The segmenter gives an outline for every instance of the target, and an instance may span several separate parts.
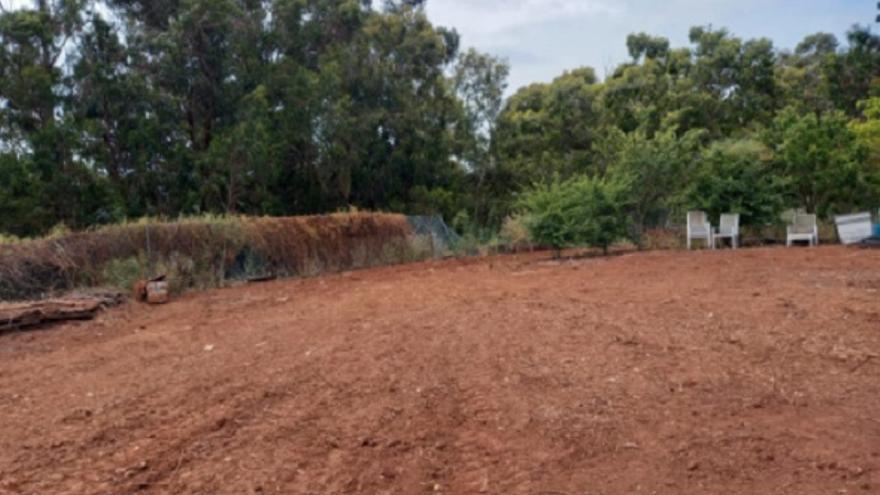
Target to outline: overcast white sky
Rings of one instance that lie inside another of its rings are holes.
[[[472,46],[482,51],[506,57],[511,65],[510,92],[528,83],[550,81],[565,70],[585,65],[595,68],[600,76],[628,58],[625,43],[627,34],[640,31],[669,38],[674,46],[686,46],[689,27],[696,25],[711,25],[716,28],[725,27],[742,38],[769,37],[778,48],[793,48],[805,35],[820,31],[833,32],[843,41],[845,32],[855,23],[868,24],[873,22],[877,14],[877,0],[427,0],[428,17],[436,24],[456,28],[462,36],[462,47]]]

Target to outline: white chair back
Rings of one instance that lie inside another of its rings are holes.
[[[814,214],[807,214],[799,213],[795,215],[791,228],[791,232],[795,234],[812,234],[817,228],[817,216]]]
[[[702,211],[690,211],[687,216],[689,232],[698,233],[707,232],[709,227],[708,222],[708,217],[706,213]]]
[[[735,235],[739,233],[739,228],[740,214],[722,214],[720,218],[719,229],[719,234],[724,235]]]

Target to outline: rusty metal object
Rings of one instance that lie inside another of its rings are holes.
[[[148,280],[139,280],[135,282],[133,287],[132,294],[133,299],[137,302],[146,302],[147,298],[147,288]]]
[[[166,304],[169,300],[169,293],[168,282],[164,280],[152,281],[146,285],[147,301],[150,304]]]
[[[133,298],[139,302],[145,302],[151,304],[163,304],[169,302],[169,288],[166,275],[162,275],[157,277],[145,280],[140,280],[135,283],[133,287]]]

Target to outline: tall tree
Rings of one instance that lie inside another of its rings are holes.
[[[92,196],[100,188],[90,169],[77,160],[72,148],[77,136],[70,118],[64,111],[65,100],[71,95],[62,68],[86,16],[86,2],[70,0],[36,0],[28,6],[0,14],[0,101],[3,105],[1,140],[16,151],[19,158],[27,176],[36,177],[43,186],[40,202],[46,206],[47,216],[40,224],[44,226],[56,222],[64,222],[73,226],[80,226],[99,220],[96,205],[104,202],[105,198]]]
[[[459,55],[451,81],[461,104],[463,116],[457,129],[454,151],[461,164],[470,174],[469,191],[473,199],[467,216],[482,225],[498,223],[506,208],[504,201],[505,191],[511,186],[497,164],[491,148],[497,120],[502,108],[510,68],[506,61],[470,49]]]
[[[801,114],[795,108],[788,108],[779,114],[766,134],[766,140],[773,152],[777,173],[786,179],[789,185],[789,192],[794,202],[793,206],[804,207],[809,211],[825,215],[845,212],[862,205],[865,199],[873,194],[870,175],[871,171],[864,159],[863,150],[856,145],[856,136],[848,126],[849,121],[843,112],[837,111],[818,115],[814,113]]]

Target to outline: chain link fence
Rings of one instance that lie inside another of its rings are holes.
[[[455,248],[461,239],[459,235],[446,224],[441,216],[436,215],[434,216],[408,216],[407,219],[414,235],[430,239],[431,251],[434,256],[439,256]]]

